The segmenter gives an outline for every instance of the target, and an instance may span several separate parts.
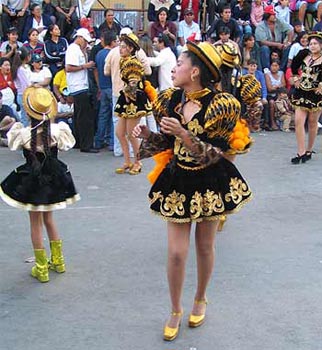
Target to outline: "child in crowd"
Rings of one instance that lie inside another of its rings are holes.
[[[265,3],[261,0],[254,0],[252,3],[250,17],[252,26],[256,28],[261,21],[262,21],[264,12]]]
[[[73,122],[72,118],[74,113],[74,103],[73,96],[71,96],[69,91],[66,87],[62,92],[63,100],[64,98],[64,103],[60,101],[59,101],[57,107],[58,105],[57,114],[55,120],[56,123],[63,122],[67,123],[71,129],[72,131],[73,129]]]
[[[287,89],[284,87],[282,87],[277,90],[277,98],[275,102],[275,118],[279,121],[281,125],[280,127],[282,131],[286,132],[290,132],[290,123],[295,120],[294,119],[294,115],[288,95]]]
[[[71,175],[66,164],[57,159],[58,150],[68,150],[74,146],[75,140],[68,126],[64,123],[51,123],[57,112],[57,103],[55,97],[48,89],[40,87],[28,87],[23,94],[23,101],[25,109],[31,121],[30,126],[25,127],[20,123],[15,123],[7,134],[9,149],[14,150],[23,149],[23,154],[27,162],[17,168],[4,179],[0,185],[0,197],[10,206],[28,211],[30,220],[31,238],[35,256],[35,263],[30,274],[41,282],[49,282],[49,269],[61,273],[65,272],[65,264],[62,252],[62,243],[53,216],[52,210],[62,209],[78,200],[79,196],[76,191]],[[45,226],[50,243],[51,258],[48,262],[43,239],[43,225]]]
[[[283,21],[289,24],[290,26],[290,15],[291,11],[289,5],[289,0],[279,0],[278,4],[275,8],[276,13],[276,17],[282,21]]]

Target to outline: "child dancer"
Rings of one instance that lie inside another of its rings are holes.
[[[62,242],[59,236],[52,214],[52,210],[65,208],[67,204],[73,203],[80,198],[75,189],[71,175],[66,165],[57,159],[58,150],[68,150],[74,146],[75,140],[67,123],[51,123],[51,119],[57,115],[57,103],[53,94],[47,89],[40,87],[28,87],[23,94],[23,104],[28,116],[30,117],[31,125],[25,128],[21,123],[15,123],[8,133],[8,147],[12,150],[22,149],[27,162],[13,171],[0,185],[0,197],[8,204],[17,208],[27,210],[29,214],[31,231],[31,238],[36,262],[30,274],[41,282],[49,282],[49,268],[59,273],[65,272],[65,265],[62,253]],[[43,223],[46,229],[50,242],[51,258],[48,262],[42,234]]]

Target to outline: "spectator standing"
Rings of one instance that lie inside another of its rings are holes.
[[[63,64],[68,46],[67,38],[61,37],[61,32],[57,24],[51,24],[48,28],[46,35],[44,39],[45,48],[46,63],[48,63],[53,76],[55,76],[56,72],[63,66]]]
[[[85,50],[88,44],[93,41],[87,29],[81,28],[76,31],[74,42],[67,48],[65,62],[66,67],[68,88],[74,99],[74,116],[73,121],[76,143],[76,147],[79,147],[81,152],[92,153],[98,153],[98,150],[93,148],[94,130],[95,121],[88,93],[88,74],[87,70],[94,67],[95,63],[92,61],[87,62],[87,57]]]
[[[0,47],[1,58],[2,57],[8,58],[11,61],[17,50],[19,48],[23,45],[19,40],[18,42],[18,30],[16,27],[12,27],[7,30],[7,34],[8,40],[3,42]]]
[[[157,47],[159,54],[155,57],[147,57],[151,67],[159,67],[158,75],[159,89],[161,91],[174,86],[171,78],[173,69],[176,65],[176,58],[170,47],[170,42],[166,34],[161,34],[156,38],[157,42]]]
[[[104,31],[101,43],[104,48],[98,52],[95,58],[96,68],[95,66],[94,73],[95,79],[98,87],[99,103],[99,110],[98,115],[97,128],[94,140],[94,144],[97,149],[103,148],[105,143],[113,150],[114,139],[113,124],[112,116],[113,116],[112,84],[111,77],[104,75],[104,69],[105,61],[112,48],[118,44],[116,42],[117,38],[116,33],[112,31]]]
[[[3,32],[7,34],[10,27],[12,27],[14,23],[16,23],[19,36],[21,38],[23,31],[24,26],[27,15],[30,2],[29,0],[2,0],[3,7],[2,20]]]
[[[120,33],[121,28],[120,24],[117,23],[114,18],[114,11],[111,9],[106,9],[104,12],[104,16],[105,20],[104,22],[100,24],[99,29],[100,35],[101,35],[103,31],[112,31],[117,35],[121,34]]]

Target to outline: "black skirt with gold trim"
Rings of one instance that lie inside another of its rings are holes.
[[[246,182],[233,163],[222,157],[217,163],[198,170],[188,170],[181,167],[173,159],[160,175],[150,191],[149,196],[151,210],[155,213],[162,216],[165,220],[179,223],[192,222],[199,222],[203,220],[215,220],[219,219],[224,215],[238,211],[241,207],[251,199],[252,193]]]
[[[122,90],[115,106],[115,113],[118,117],[127,119],[132,118],[140,118],[145,116],[152,111],[152,106],[145,92],[139,89],[137,89],[136,93],[135,100],[129,98],[127,99],[124,92]]]
[[[0,186],[0,197],[8,204],[14,207],[30,211],[49,211],[58,209],[62,209],[80,199],[75,188],[71,174],[66,164],[57,159],[57,147],[52,148],[49,156],[37,151],[36,156],[38,161],[35,165],[31,151],[24,149],[23,152],[26,159],[26,163],[18,167],[5,178]]]

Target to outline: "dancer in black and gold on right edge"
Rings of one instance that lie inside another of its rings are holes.
[[[291,65],[294,87],[291,102],[295,110],[295,128],[297,143],[297,156],[291,159],[292,164],[304,163],[312,158],[314,144],[318,129],[318,121],[322,111],[322,32],[312,32],[308,34],[309,44],[308,49],[301,50],[294,58]],[[308,119],[308,140],[307,149],[305,146],[305,123]]]
[[[195,43],[187,42],[186,49],[179,57],[176,65],[172,72],[172,78],[175,87],[161,92],[154,103],[154,114],[160,126],[161,133],[154,133],[142,125],[137,125],[133,131],[133,136],[143,139],[139,154],[140,159],[153,156],[157,163],[155,169],[148,177],[153,184],[149,196],[152,211],[167,221],[168,245],[168,264],[167,271],[171,303],[171,313],[165,325],[163,335],[164,340],[171,341],[177,337],[183,316],[183,307],[181,301],[192,223],[196,223],[195,237],[197,264],[197,285],[191,312],[188,321],[189,327],[199,327],[205,320],[207,301],[206,290],[212,274],[214,265],[214,241],[219,221],[224,215],[236,212],[251,199],[252,193],[248,185],[233,163],[228,159],[236,154],[247,152],[251,144],[246,122],[240,119],[240,102],[230,94],[216,91],[215,86],[220,80],[219,68],[222,62],[219,52],[208,42]]]

